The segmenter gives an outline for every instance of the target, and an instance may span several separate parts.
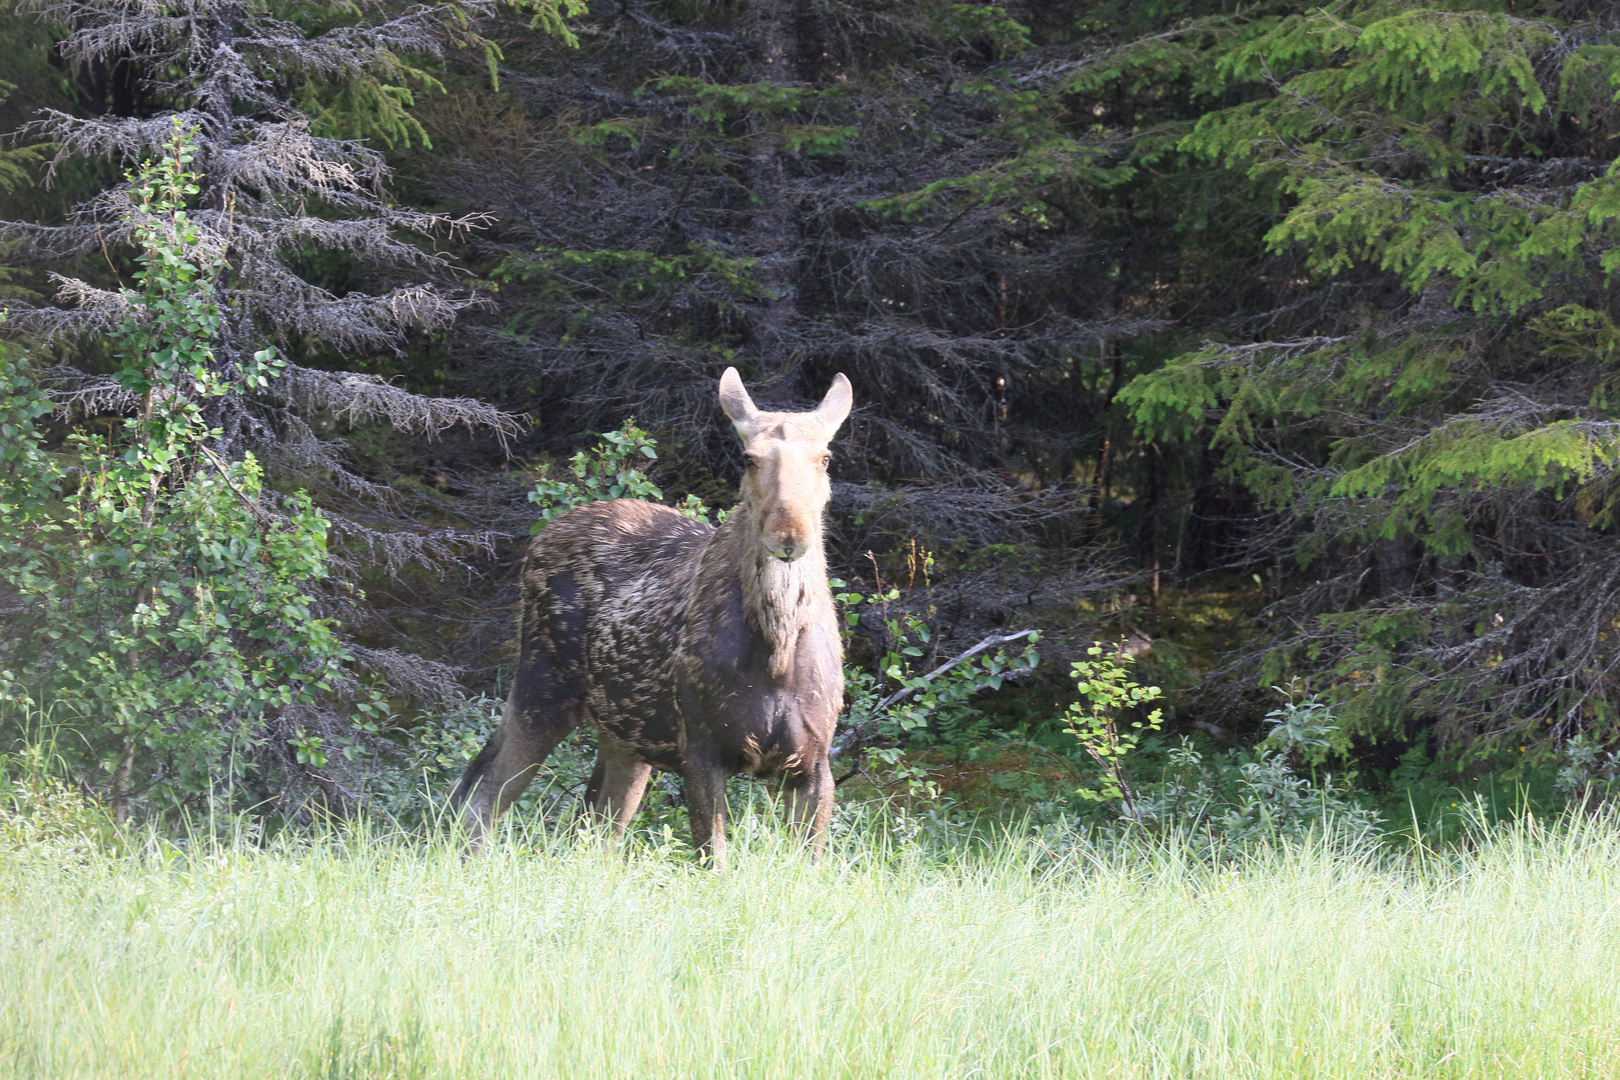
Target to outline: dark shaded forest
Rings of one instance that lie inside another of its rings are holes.
[[[852,717],[845,761],[857,785],[974,805],[1061,806],[1106,763],[1063,717],[1094,641],[1134,659],[1133,680],[1162,688],[1162,720],[1132,745],[1144,777],[1229,760],[1232,784],[1266,763],[1382,805],[1442,804],[1489,788],[1538,804],[1600,799],[1617,776],[1620,576],[1615,272],[1620,232],[1620,10],[1604,4],[963,3],[796,0],[405,5],[186,0],[158,10],[117,0],[32,0],[0,15],[0,301],[5,307],[5,531],[0,537],[0,698],[14,742],[55,723],[82,785],[121,809],[158,811],[236,784],[244,806],[358,806],[382,767],[441,783],[475,745],[514,662],[517,562],[540,509],[617,484],[647,498],[735,502],[741,453],[715,398],[719,372],[736,365],[763,408],[811,408],[841,371],[857,404],[835,448],[828,552],[849,617],[852,700],[880,701],[978,643],[1037,629],[1039,662],[1018,643],[948,695]],[[197,585],[216,548],[154,561],[170,499],[175,553],[205,517],[223,538],[252,535],[238,610]],[[199,707],[197,693],[237,686],[290,688]],[[105,627],[69,645],[52,635],[66,624]],[[127,480],[155,439],[173,453]]]

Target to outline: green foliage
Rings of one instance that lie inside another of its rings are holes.
[[[1011,672],[1027,672],[1038,665],[1039,632],[1007,636],[1022,641],[1022,648],[1011,651],[1004,647],[981,652],[956,662],[938,663],[933,629],[921,614],[895,607],[900,595],[897,589],[864,595],[851,589],[842,579],[831,579],[835,601],[845,609],[846,633],[852,633],[862,622],[861,604],[876,618],[875,636],[887,645],[867,668],[855,668],[847,672],[846,692],[849,696],[849,722],[906,738],[914,748],[941,742],[964,744],[984,735],[970,726],[981,714],[971,701],[981,691],[999,691]]]
[[[934,26],[944,35],[967,44],[984,42],[988,44],[996,59],[1001,60],[1015,57],[1029,50],[1033,44],[1029,28],[1011,17],[1004,6],[995,4],[950,3],[942,6],[934,15]]]
[[[1265,721],[1270,725],[1261,748],[1294,753],[1313,764],[1321,763],[1329,752],[1343,753],[1348,747],[1330,705],[1314,697],[1298,700],[1279,687],[1273,687],[1277,692],[1287,694],[1285,705],[1267,714]]]
[[[207,796],[217,782],[228,792],[244,776],[267,719],[290,707],[308,706],[343,680],[344,649],[330,619],[317,616],[307,585],[326,574],[326,521],[303,493],[276,499],[264,490],[261,468],[251,456],[227,463],[212,452],[203,410],[211,397],[264,385],[280,365],[271,349],[259,352],[245,368],[220,364],[209,347],[220,326],[213,285],[222,254],[202,248],[184,205],[196,189],[187,134],[177,129],[164,157],[130,176],[138,207],[133,224],[140,250],[136,289],[125,289],[116,379],[140,404],[110,435],[71,433],[64,453],[47,453],[39,425],[53,409],[20,361],[0,363],[0,580],[22,605],[0,646],[17,682],[53,706],[71,736],[57,741],[77,776],[101,789],[121,819],[136,796],[158,811]],[[317,742],[306,740],[300,751],[309,765],[324,764]]]
[[[907,756],[939,745],[962,750],[988,737],[988,720],[977,700],[984,691],[999,691],[1008,678],[1032,672],[1039,664],[1038,630],[988,639],[956,657],[941,661],[931,618],[932,607],[920,612],[900,606],[901,590],[891,587],[865,594],[840,578],[830,578],[834,601],[843,612],[846,646],[859,635],[870,639],[871,659],[865,663],[845,656],[846,742],[862,768],[886,776],[885,784],[903,783],[911,795],[932,798],[939,794],[923,765]],[[916,572],[926,579],[933,565],[933,556],[913,548]],[[1021,649],[1008,649],[1012,642],[1022,642]],[[847,649],[851,655],[865,650]]]
[[[540,248],[533,254],[509,255],[491,269],[491,278],[503,287],[527,286],[532,306],[542,311],[571,308],[562,340],[568,343],[602,313],[618,304],[645,303],[666,307],[679,293],[698,298],[722,314],[734,311],[742,301],[761,295],[761,288],[754,278],[754,259],[727,257],[711,244],[691,243],[683,253],[625,250],[582,251]]]
[[[311,130],[322,137],[351,140],[376,140],[390,149],[418,146],[431,151],[433,144],[426,129],[412,112],[418,91],[447,94],[447,88],[438,75],[411,56],[408,49],[372,47],[364,51],[364,59],[338,74],[307,76],[295,83],[292,104],[309,119]],[[500,42],[473,26],[464,11],[446,6],[439,15],[439,30],[456,48],[482,56],[490,85],[498,88],[498,66],[503,56]],[[511,8],[529,16],[529,27],[572,48],[578,43],[567,21],[587,13],[585,0],[515,0]],[[305,11],[304,18],[344,22],[360,9],[336,4],[332,9]]]
[[[589,10],[586,0],[514,0],[513,7],[518,13],[528,16],[528,26],[531,31],[537,30],[569,47],[577,47],[578,39],[569,25],[568,20],[585,16]],[[486,56],[487,65],[490,69],[492,82],[494,81],[494,58],[499,58],[497,52],[493,58]]]
[[[1115,649],[1094,642],[1086,651],[1094,659],[1073,662],[1071,672],[1081,699],[1070,704],[1063,720],[1064,729],[1077,740],[1082,750],[1097,764],[1101,775],[1097,788],[1083,787],[1076,793],[1083,799],[1098,803],[1120,801],[1123,816],[1135,822],[1143,819],[1138,799],[1126,777],[1125,759],[1138,748],[1144,736],[1161,729],[1163,718],[1162,709],[1155,707],[1141,716],[1142,709],[1163,696],[1159,686],[1144,686],[1132,680],[1129,670],[1136,660],[1125,651],[1123,642]]]
[[[35,146],[9,146],[0,149],[0,195],[10,195],[19,189],[33,186],[33,170],[43,160],[45,147]],[[30,294],[6,283],[15,274],[11,267],[0,265],[0,298]],[[0,103],[4,102],[16,86],[4,80],[0,80]],[[0,263],[4,261],[11,245],[7,243],[0,243]]]
[[[1612,613],[1573,614],[1603,587],[1555,600],[1551,591],[1610,561],[1618,445],[1611,406],[1615,325],[1606,294],[1619,259],[1613,149],[1617,55],[1607,37],[1548,13],[1384,1],[1255,15],[1211,43],[1205,105],[1174,148],[1199,175],[1212,166],[1232,197],[1263,209],[1251,232],[1301,297],[1342,288],[1370,298],[1360,310],[1341,306],[1300,336],[1248,342],[1223,333],[1129,383],[1119,396],[1141,437],[1216,450],[1224,477],[1292,526],[1281,593],[1297,635],[1278,630],[1272,651],[1256,648],[1246,669],[1263,683],[1315,672],[1347,735],[1403,740],[1416,725],[1442,727],[1447,744],[1464,748],[1484,729],[1499,740],[1569,735],[1614,709],[1587,674],[1612,662],[1611,646],[1574,625],[1611,625]],[[1400,575],[1378,570],[1379,553],[1411,558]]]
[[[1298,773],[1287,751],[1231,752],[1207,759],[1184,744],[1170,750],[1167,780],[1144,791],[1145,814],[1159,829],[1182,828],[1212,846],[1228,849],[1252,844],[1304,839],[1310,835],[1335,837],[1354,847],[1378,835],[1381,819],[1377,813],[1358,804],[1350,791],[1335,786],[1330,775],[1320,783]]]
[[[497,281],[539,285],[541,295],[554,301],[575,292],[609,291],[618,299],[635,299],[677,282],[715,285],[720,290],[746,296],[757,294],[759,288],[750,276],[755,260],[728,258],[711,245],[693,243],[684,254],[663,254],[647,251],[573,251],[540,247],[534,256],[508,256],[491,273]]]
[[[390,82],[371,74],[359,74],[329,85],[315,80],[303,82],[294,100],[295,107],[310,117],[311,129],[321,136],[340,139],[376,139],[391,149],[419,145],[425,149],[433,149],[429,135],[410,110],[416,103],[416,91],[408,85]],[[444,93],[445,87],[430,74],[416,67],[398,71],[396,77],[418,83],[422,89]]]
[[[770,83],[717,83],[706,79],[686,76],[665,76],[649,83],[649,90],[689,101],[687,114],[719,135],[724,135],[728,124],[745,117],[756,120],[768,118],[778,121],[765,130],[764,137],[773,140],[786,152],[809,155],[829,155],[843,153],[858,129],[848,125],[802,124],[779,122],[808,111],[820,104],[836,101],[840,95],[835,91],[819,91]]]
[[[1091,661],[1086,674],[1090,686],[1081,692],[1092,704],[1071,705],[1070,728],[1102,771],[1099,788],[1081,790],[1081,799],[1105,805],[1117,802],[1116,816],[1132,829],[1177,837],[1205,854],[1216,855],[1259,843],[1272,844],[1315,835],[1358,846],[1379,835],[1380,815],[1359,802],[1348,784],[1316,769],[1329,755],[1349,749],[1342,727],[1327,705],[1313,698],[1298,700],[1291,696],[1265,718],[1270,730],[1258,747],[1211,754],[1198,750],[1186,736],[1167,748],[1154,736],[1156,711],[1124,733],[1106,720],[1106,708],[1122,709],[1135,691],[1148,701],[1156,688],[1138,686],[1117,663]],[[1072,719],[1085,710],[1104,714],[1096,718]],[[1308,763],[1311,775],[1300,773]]]
[[[69,864],[80,862],[112,849],[115,830],[107,812],[66,777],[68,772],[52,729],[28,699],[7,683],[7,673],[0,672],[0,712],[24,735],[21,744],[8,753],[0,753],[0,854]]]
[[[1350,747],[1342,726],[1328,704],[1313,697],[1299,699],[1277,687],[1272,688],[1287,695],[1285,702],[1265,717],[1270,729],[1253,756],[1234,751],[1213,763],[1214,768],[1198,775],[1196,786],[1207,792],[1220,789],[1222,771],[1235,780],[1235,798],[1206,797],[1198,811],[1206,832],[1228,843],[1256,840],[1274,841],[1301,838],[1308,834],[1337,835],[1354,843],[1376,834],[1380,826],[1379,814],[1359,804],[1347,789],[1335,785],[1332,774],[1316,775],[1316,768],[1331,754],[1344,754]],[[1202,762],[1183,748],[1183,757],[1172,765],[1183,770],[1176,783],[1184,791],[1187,787],[1187,770],[1197,770]],[[1298,775],[1301,763],[1312,765],[1312,777]]]
[[[36,146],[0,148],[0,194],[9,194],[17,189],[33,183],[32,169],[42,160],[45,148]],[[0,102],[4,101],[17,87],[13,84],[0,79]]]
[[[1558,790],[1577,807],[1595,809],[1609,802],[1620,789],[1620,750],[1606,748],[1601,741],[1584,732],[1566,741],[1563,749],[1564,763],[1558,772],[1556,783]]]
[[[174,456],[174,447],[183,440],[198,440],[203,404],[233,388],[215,361],[210,342],[219,335],[221,320],[214,282],[224,268],[225,251],[207,249],[185,207],[187,200],[199,194],[198,175],[188,169],[194,157],[189,135],[176,120],[164,157],[129,176],[136,241],[141,250],[135,279],[141,288],[121,291],[130,313],[114,336],[122,357],[114,378],[127,390],[144,398],[137,433],[141,441],[159,449],[158,474]],[[249,365],[230,376],[241,388],[258,389],[285,364],[271,348],[254,354]]]
[[[871,200],[863,205],[880,213],[893,214],[904,220],[914,220],[941,209],[959,213],[1017,198],[1021,193],[1055,184],[1083,184],[1101,191],[1124,186],[1136,179],[1136,168],[1116,162],[1105,133],[1079,138],[1058,134],[1024,150],[1018,157],[966,176],[943,178],[906,193]],[[1044,201],[1023,199],[1017,209],[1018,216],[1036,228],[1050,228],[1053,224]]]
[[[643,471],[645,461],[657,460],[656,441],[647,432],[637,427],[632,417],[627,419],[619,430],[602,434],[600,443],[591,451],[580,451],[570,459],[569,468],[572,478],[543,475],[528,496],[530,502],[540,507],[540,517],[530,529],[536,534],[558,516],[576,507],[596,501],[623,498],[661,501],[664,493]],[[710,521],[710,510],[698,496],[688,494],[675,508],[684,515],[702,521]],[[720,511],[718,520],[724,520],[728,512]]]

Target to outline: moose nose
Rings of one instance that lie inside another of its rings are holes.
[[[783,561],[793,561],[803,556],[807,550],[807,544],[797,539],[788,538],[771,543],[768,548],[774,556]]]

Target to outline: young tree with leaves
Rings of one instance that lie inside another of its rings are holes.
[[[21,364],[11,360],[0,374],[4,473],[0,477],[0,578],[14,602],[1,642],[7,683],[36,698],[56,731],[54,742],[84,787],[104,797],[116,820],[126,820],[133,801],[166,811],[213,792],[227,799],[252,770],[270,716],[310,711],[338,690],[355,691],[333,620],[317,616],[308,588],[326,575],[326,521],[304,494],[281,500],[264,491],[262,471],[251,453],[229,463],[208,445],[221,435],[203,419],[214,400],[267,385],[280,363],[268,348],[240,365],[219,365],[213,349],[221,321],[216,288],[223,253],[205,246],[185,207],[197,190],[186,133],[177,124],[164,157],[130,177],[130,225],[140,250],[134,288],[125,293],[126,315],[115,331],[120,363],[112,379],[140,402],[111,437],[75,432],[62,453],[45,452],[40,424],[55,411]],[[308,763],[321,737],[299,729],[294,740]]]

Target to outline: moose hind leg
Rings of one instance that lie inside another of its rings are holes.
[[[790,824],[803,833],[811,846],[812,858],[819,858],[824,847],[826,830],[831,814],[835,787],[829,760],[824,755],[802,771],[790,773],[784,780],[785,813]]]
[[[589,812],[596,804],[601,792],[605,776],[605,765],[600,755],[598,755],[586,785],[581,802],[585,811]]]
[[[628,749],[602,736],[599,740],[598,758],[593,777],[594,792],[590,804],[591,811],[602,819],[611,823],[614,839],[621,837],[642,801],[651,773],[651,766],[637,757]]]
[[[523,792],[554,747],[579,724],[584,702],[561,677],[543,651],[525,648],[502,719],[479,754],[461,777],[451,795],[451,806],[459,809],[460,819],[477,841],[497,815]]]

